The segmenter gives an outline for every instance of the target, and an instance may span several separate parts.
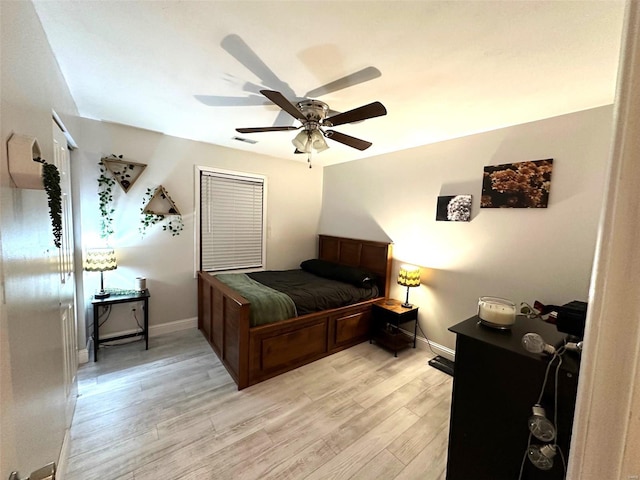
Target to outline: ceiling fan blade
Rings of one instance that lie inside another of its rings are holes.
[[[370,147],[373,143],[363,140],[338,132],[331,130],[327,130],[325,133],[325,137],[326,137],[362,151]]]
[[[326,119],[323,124],[327,126],[335,126],[359,121],[380,116],[386,115],[387,112],[385,107],[379,102],[374,102],[367,105],[335,115]]]
[[[221,47],[225,50],[250,71],[256,75],[262,82],[265,86],[282,91],[292,97],[296,95],[288,84],[279,79],[270,69],[244,41],[241,37],[235,34],[229,34],[221,42]]]
[[[202,103],[208,106],[251,106],[268,105],[264,98],[259,96],[251,95],[247,97],[218,96],[202,95],[194,95],[195,98]]]
[[[381,76],[381,72],[376,68],[370,66],[322,86],[305,93],[305,97],[315,98],[339,90],[377,78]]]
[[[282,131],[297,130],[301,127],[287,126],[277,126],[273,127],[260,127],[240,128],[236,128],[236,131],[240,133],[256,133],[265,132]]]
[[[299,109],[283,96],[281,92],[269,90],[261,90],[260,92],[266,97],[285,111],[295,118],[302,121],[306,121],[306,118]]]

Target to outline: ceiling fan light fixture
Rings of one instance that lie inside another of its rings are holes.
[[[288,100],[282,93],[272,90],[260,90],[260,93],[291,116],[300,121],[302,127],[284,126],[241,128],[235,128],[240,133],[249,133],[270,132],[303,129],[292,141],[297,153],[319,153],[329,148],[325,138],[330,138],[335,141],[362,151],[370,147],[372,143],[364,140],[331,130],[324,131],[322,127],[331,127],[348,123],[353,123],[387,114],[386,108],[378,101],[345,112],[339,113],[327,118],[330,109],[327,104],[318,100],[306,99],[295,105]]]
[[[310,132],[310,139],[313,150],[317,152],[321,152],[329,148],[329,147],[323,135],[320,130],[316,129]]]
[[[309,153],[311,148],[309,142],[309,138],[307,130],[302,130],[296,135],[292,141],[292,143],[298,151],[305,153]]]
[[[292,143],[298,151],[305,153],[310,153],[313,151],[318,153],[330,148],[319,129],[314,129],[312,130],[304,130],[298,133],[292,141]]]

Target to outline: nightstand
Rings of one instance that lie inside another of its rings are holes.
[[[118,340],[138,336],[142,336],[145,341],[145,349],[148,350],[148,334],[149,330],[148,307],[148,300],[150,296],[149,290],[146,289],[142,291],[130,294],[111,294],[109,297],[101,299],[95,299],[92,301],[93,309],[93,341],[94,361],[98,362],[98,354],[99,344],[104,342]],[[130,302],[143,302],[143,329],[134,333],[122,335],[101,340],[99,337],[99,326],[100,308],[110,308],[111,305]]]
[[[396,358],[398,350],[411,346],[416,347],[416,342],[418,311],[418,307],[414,306],[410,308],[402,307],[402,302],[394,299],[384,299],[372,305],[372,328],[370,342],[374,341],[378,344],[394,352]],[[414,322],[413,329],[414,331],[412,336],[399,329],[400,325],[412,321]]]

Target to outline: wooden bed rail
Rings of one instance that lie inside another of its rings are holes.
[[[250,324],[249,316],[250,302],[235,291],[211,275],[205,272],[198,272],[198,327],[204,334],[216,354],[225,366],[238,385],[248,385],[247,369],[248,361],[248,340]]]

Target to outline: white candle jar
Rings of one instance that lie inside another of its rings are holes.
[[[503,329],[509,329],[515,323],[516,315],[516,307],[514,303],[507,299],[496,297],[484,296],[479,298],[478,305],[478,316],[483,324],[494,328]]]
[[[136,288],[134,288],[138,291],[142,291],[146,290],[146,278],[142,277],[136,277]]]

